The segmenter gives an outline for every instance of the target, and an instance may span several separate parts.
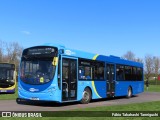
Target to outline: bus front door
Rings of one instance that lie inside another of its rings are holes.
[[[106,70],[107,74],[106,72],[107,79],[106,83],[107,81],[107,97],[114,97],[115,95],[115,69],[114,64],[106,64]]]
[[[63,58],[62,61],[62,101],[76,100],[77,98],[77,59]]]

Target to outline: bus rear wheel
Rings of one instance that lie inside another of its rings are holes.
[[[127,98],[131,98],[132,96],[132,90],[130,86],[128,89]]]
[[[83,92],[82,98],[80,102],[83,104],[88,104],[91,100],[91,92],[89,88],[85,88],[85,90]]]

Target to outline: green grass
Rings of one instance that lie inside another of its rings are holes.
[[[0,94],[0,100],[16,100],[17,96],[18,98],[17,92],[14,94]]]
[[[14,100],[18,97],[17,86],[16,88],[16,92],[13,94],[6,94],[4,93],[5,94],[0,94],[0,100]]]
[[[144,90],[146,92],[160,92],[160,85],[149,85],[148,90],[147,89],[145,85]]]
[[[160,80],[149,80],[149,84],[152,85],[160,85]]]

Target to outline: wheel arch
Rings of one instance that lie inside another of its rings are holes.
[[[133,88],[130,84],[128,87],[128,90],[130,88],[133,95]]]
[[[133,94],[133,90],[131,85],[129,85],[127,89],[127,97],[126,95],[127,98],[131,98]],[[130,91],[130,92],[129,93],[129,91]]]

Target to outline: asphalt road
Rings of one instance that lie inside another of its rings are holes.
[[[140,94],[129,99],[123,97],[112,99],[95,100],[88,104],[81,104],[78,102],[71,103],[67,103],[59,104],[51,102],[43,103],[31,104],[18,104],[17,105],[16,100],[0,100],[0,111],[56,111],[71,110],[75,109],[91,107],[102,106],[120,105],[121,104],[138,103],[148,102],[153,101],[160,101],[160,93],[150,92],[145,92],[141,94]]]

